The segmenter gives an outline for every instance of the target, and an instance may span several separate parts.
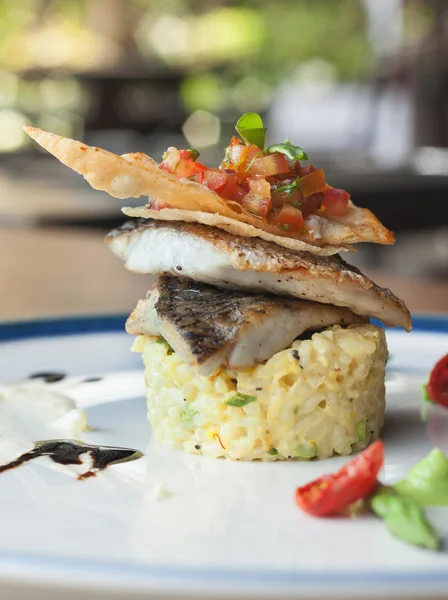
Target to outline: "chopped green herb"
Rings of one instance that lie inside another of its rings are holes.
[[[156,343],[160,344],[164,344],[167,348],[168,354],[172,354],[174,351],[172,348],[164,338],[158,338],[156,341]]]
[[[281,224],[280,227],[282,230],[289,231],[291,227],[290,224]]]
[[[239,392],[233,396],[225,402],[226,405],[236,407],[241,407],[246,405],[257,400],[257,396],[246,395]]]
[[[183,421],[187,421],[192,420],[195,415],[199,413],[198,412],[192,409],[185,409],[181,411],[181,418]]]
[[[278,455],[278,450],[275,448],[270,449],[267,453],[269,455],[274,456]]]
[[[317,456],[317,448],[315,444],[311,442],[310,443],[306,443],[302,444],[299,445],[296,451],[299,458],[305,459],[307,460],[313,458]]]
[[[194,149],[188,149],[189,154],[189,158],[195,161],[199,158],[200,154],[200,153],[198,150]]]
[[[364,442],[365,442],[366,438],[366,425],[367,421],[365,417],[363,419],[359,420],[356,424],[356,433],[359,441]]]
[[[395,493],[391,488],[384,486],[371,500],[371,508],[384,522],[389,531],[394,535],[403,540],[411,544],[428,548],[434,550],[438,550],[440,542],[438,535],[428,522],[420,506],[413,500]]]
[[[292,160],[307,160],[308,158],[307,154],[299,147],[291,144],[289,139],[286,139],[283,143],[279,144],[272,145],[266,149],[268,153],[278,152],[283,154]]]
[[[254,144],[262,150],[264,149],[266,129],[263,125],[263,122],[260,116],[256,113],[245,113],[239,119],[235,127],[236,130],[243,140],[248,144]]]
[[[289,196],[296,189],[300,189],[300,182],[299,184],[300,177],[297,177],[294,181],[293,183],[282,186],[273,191],[275,192],[274,193],[282,192]]]
[[[397,483],[392,487],[400,494],[410,498],[422,506],[444,506],[448,505],[448,459],[442,451],[436,448],[432,450],[429,454],[410,469],[405,479]]]

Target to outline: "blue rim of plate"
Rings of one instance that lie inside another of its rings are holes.
[[[423,586],[428,593],[435,585],[439,594],[440,586],[448,586],[448,567],[444,570],[404,572],[383,571],[331,572],[325,571],[307,572],[263,570],[235,570],[208,568],[187,568],[180,566],[163,566],[128,565],[120,563],[78,559],[64,559],[57,557],[43,557],[22,553],[0,552],[0,566],[6,567],[10,564],[18,562],[28,568],[48,570],[48,578],[43,571],[43,579],[51,579],[54,571],[63,572],[68,580],[76,580],[82,585],[82,576],[86,575],[86,582],[95,574],[107,575],[109,585],[117,578],[132,578],[133,582],[150,587],[161,583],[175,586],[195,582],[199,582],[210,590],[218,583],[228,583],[234,594],[236,588],[247,591],[249,586],[277,586],[299,590],[302,586],[313,589],[325,588],[326,592],[344,588],[353,584],[362,584],[364,588],[380,590],[393,588],[401,592],[404,587],[411,589],[415,586]],[[86,316],[0,323],[0,342],[83,334],[124,332],[125,315],[107,315],[105,316]],[[441,334],[448,334],[448,315],[436,315],[418,314],[413,316],[413,331]],[[351,590],[347,589],[347,596],[351,597]],[[373,320],[374,324],[381,324]],[[357,595],[353,589],[353,595]]]
[[[74,317],[68,317],[20,321],[0,322],[0,342],[34,338],[97,333],[111,333],[124,331],[127,315],[114,314],[110,315],[98,315]],[[413,331],[433,333],[448,333],[448,315],[413,314]],[[372,324],[382,326],[381,322],[371,319]]]

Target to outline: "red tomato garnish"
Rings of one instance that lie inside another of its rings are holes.
[[[431,372],[428,384],[427,385],[427,392],[430,399],[434,402],[448,408],[448,354],[438,361]]]
[[[324,191],[326,188],[326,182],[324,172],[321,168],[312,172],[300,178],[299,185],[304,197],[306,197],[316,193]]]
[[[236,172],[231,170],[226,170],[227,181],[223,188],[219,188],[219,195],[223,198],[227,199],[231,199],[235,191],[238,179]]]
[[[320,192],[307,197],[305,201],[301,204],[300,208],[305,218],[311,214],[315,213],[321,206],[324,200],[324,195]]]
[[[323,191],[324,197],[323,207],[327,216],[342,216],[346,214],[350,197],[349,193],[342,189],[334,188],[329,186]]]
[[[241,185],[237,184],[234,191],[229,199],[230,199],[240,204],[242,204],[244,198],[247,194],[248,192],[246,188]]]
[[[302,166],[299,164],[296,170],[298,170],[297,171],[301,177],[308,175],[316,171],[316,169],[312,164],[304,166]]]
[[[298,209],[290,205],[282,205],[282,207],[277,217],[277,221],[281,229],[288,231],[297,231],[301,229],[304,223],[302,212]]]
[[[297,489],[295,498],[299,507],[309,514],[315,516],[328,516],[337,514],[356,501],[366,497],[373,492],[377,484],[377,476],[384,463],[384,444],[379,439],[353,459],[340,470],[334,474],[326,475]]]
[[[272,206],[272,202],[270,198],[267,198],[255,192],[250,191],[250,192],[246,194],[242,200],[242,204],[244,208],[253,214],[257,216],[266,218]]]
[[[272,193],[273,207],[280,207],[285,204],[290,204],[294,206],[302,208],[301,203],[302,205],[303,199],[303,195],[300,189],[296,188],[289,191],[275,191]]]
[[[171,173],[174,173],[177,166],[180,160],[180,153],[178,149],[174,147],[169,147],[163,155],[163,159],[159,166],[162,169],[166,170]]]
[[[269,183],[266,179],[262,178],[251,177],[246,180],[250,191],[254,192],[266,198],[271,198],[271,187]]]
[[[289,172],[289,166],[284,155],[280,153],[274,153],[269,155],[254,159],[249,167],[252,174],[264,177],[269,177]]]
[[[218,191],[226,185],[227,181],[227,173],[222,169],[211,168],[206,170],[204,174],[203,184],[207,185],[211,190]]]

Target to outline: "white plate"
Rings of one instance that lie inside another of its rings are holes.
[[[309,518],[296,507],[293,497],[296,486],[342,465],[347,459],[339,458],[307,463],[239,463],[192,456],[160,447],[151,439],[142,392],[143,383],[139,356],[128,352],[132,340],[122,331],[123,319],[109,317],[0,325],[0,383],[8,383],[23,379],[40,370],[65,371],[71,376],[52,386],[74,397],[87,411],[90,424],[98,429],[87,436],[90,442],[130,446],[145,451],[144,459],[116,466],[84,482],[50,468],[53,463],[47,458],[0,475],[0,598],[15,598],[153,598],[275,598],[446,597],[448,586],[448,554],[415,549],[391,537],[373,516],[355,520]],[[448,452],[448,412],[431,406],[427,424],[420,419],[420,388],[434,362],[448,351],[448,319],[417,317],[414,333],[387,332],[392,359],[389,365],[387,419],[383,437],[388,458],[381,477],[386,483],[394,482],[435,445]],[[448,535],[448,509],[433,509],[429,515],[443,537]],[[105,375],[101,381],[82,383],[83,376]],[[168,490],[168,496],[160,499],[162,489]]]

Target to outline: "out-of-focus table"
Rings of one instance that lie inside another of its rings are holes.
[[[122,262],[111,253],[98,231],[90,231],[67,228],[50,229],[0,228],[0,320],[21,319],[49,316],[129,312],[146,292],[151,283],[151,276],[137,275],[126,271]],[[382,286],[389,287],[408,304],[412,311],[448,312],[448,284],[421,279],[400,278],[385,272],[365,272]]]

